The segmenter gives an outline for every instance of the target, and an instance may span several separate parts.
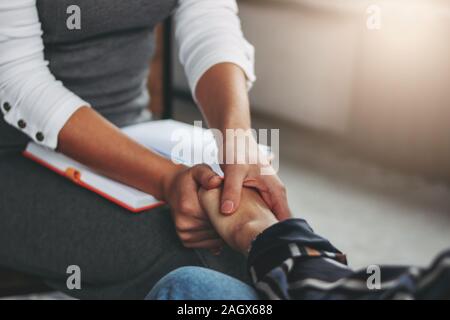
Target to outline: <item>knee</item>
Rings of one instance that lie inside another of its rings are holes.
[[[221,300],[225,299],[236,300],[253,300],[257,299],[257,295],[254,289],[242,282],[236,279],[219,272],[200,267],[181,267],[171,272],[162,278],[153,288],[145,299],[152,300]]]

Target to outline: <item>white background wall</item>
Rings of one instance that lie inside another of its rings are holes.
[[[252,2],[247,4],[244,2],[241,6],[241,15],[246,36],[256,46],[256,68],[258,80],[251,94],[252,104],[255,108],[284,119],[340,132],[344,131],[347,126],[352,87],[356,49],[357,31],[352,20],[325,11],[305,10],[295,7],[274,6],[266,5],[257,6]]]
[[[251,99],[254,110],[295,123],[336,133],[383,158],[405,163],[412,168],[421,167],[434,172],[450,174],[450,2],[445,0],[242,0],[239,6],[245,35],[256,48],[256,72],[258,79],[251,93]],[[368,16],[366,9],[374,3],[381,8],[381,30],[368,30],[366,24]],[[182,77],[178,76],[179,85],[183,83]]]

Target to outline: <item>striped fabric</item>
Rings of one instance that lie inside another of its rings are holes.
[[[370,266],[366,269],[355,271],[348,267],[345,255],[337,249],[327,240],[315,234],[306,221],[301,219],[291,219],[279,223],[269,228],[256,238],[249,253],[248,266],[254,285],[263,297],[271,300],[288,299],[314,300],[363,299],[450,299],[450,250],[440,254],[428,268],[422,268],[402,266]]]

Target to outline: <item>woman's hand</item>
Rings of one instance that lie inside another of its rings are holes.
[[[224,164],[221,166],[224,173],[224,185],[221,197],[221,212],[226,215],[233,214],[240,206],[242,192],[244,187],[250,187],[257,190],[269,209],[270,209],[280,221],[291,217],[291,215],[287,200],[286,189],[271,165],[271,161],[270,156],[260,151],[259,147],[255,139],[250,138],[245,146],[239,146],[236,140],[232,141],[230,148],[227,144],[231,142],[226,140],[224,146],[220,147],[227,154],[225,159],[234,159],[230,164]],[[246,159],[246,163],[236,160],[240,157],[242,159]]]
[[[248,188],[242,189],[242,199],[241,204],[235,213],[230,216],[226,216],[220,213],[220,206],[221,188],[208,190],[200,189],[199,193],[200,203],[209,216],[211,222],[217,231],[227,244],[233,248],[247,255],[252,241],[262,232],[269,227],[278,222],[261,197],[255,190]]]
[[[207,190],[219,187],[223,180],[207,165],[197,165],[190,168],[185,166],[179,165],[177,169],[167,174],[163,180],[163,184],[164,200],[170,205],[174,222],[176,227],[176,231],[184,246],[188,248],[217,249],[223,245],[223,241],[214,229],[211,224],[208,217],[202,208],[199,201],[198,192],[200,187]]]
[[[248,97],[246,84],[247,80],[243,71],[237,65],[230,63],[223,63],[211,67],[199,80],[196,91],[196,97],[208,122],[209,127],[219,129],[226,138],[226,131],[230,129],[235,130],[249,130],[251,126]],[[225,176],[224,188],[221,199],[221,212],[228,215],[234,213],[239,207],[243,187],[248,186],[257,189],[267,205],[280,220],[290,217],[285,188],[277,175],[262,175],[261,171],[265,166],[265,161],[259,161],[258,164],[227,164],[221,166]],[[222,141],[219,150],[226,152],[223,147],[227,148],[227,141]],[[255,140],[249,142],[256,144]]]
[[[240,206],[243,187],[250,187],[254,188],[258,191],[268,207],[280,221],[292,217],[288,205],[286,191],[285,187],[279,178],[276,174],[270,175],[262,175],[261,172],[263,165],[259,164],[232,164],[230,165],[223,165],[223,169],[225,176],[224,186],[221,198],[221,212],[226,215],[233,214]]]

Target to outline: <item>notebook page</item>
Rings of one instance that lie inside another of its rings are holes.
[[[81,174],[80,180],[93,188],[98,190],[119,201],[124,203],[132,208],[136,209],[158,203],[159,201],[152,196],[141,191],[111,179],[107,178],[78,162],[62,154],[42,146],[40,146],[32,142],[28,144],[26,151],[56,169],[61,173],[65,172],[67,168],[72,168],[80,172]]]

